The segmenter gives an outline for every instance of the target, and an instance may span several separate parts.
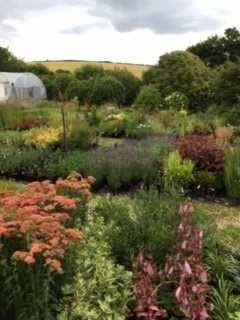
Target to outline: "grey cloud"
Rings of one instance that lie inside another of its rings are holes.
[[[180,34],[190,31],[209,30],[220,26],[222,23],[221,15],[218,15],[218,11],[215,9],[214,14],[199,11],[196,6],[196,1],[192,0],[130,0],[95,0],[95,6],[89,10],[91,14],[109,19],[117,31],[124,32],[131,31],[135,29],[149,29],[158,34],[163,34],[167,33]]]
[[[19,18],[23,17],[27,14],[32,11],[37,11],[46,10],[49,8],[74,5],[78,6],[89,6],[94,1],[92,0],[28,0],[30,1],[24,0],[0,0],[0,21],[10,18]]]
[[[0,22],[0,39],[7,40],[12,40],[10,39],[14,36],[15,32],[15,28],[12,26],[4,23],[4,20],[1,24]]]
[[[158,34],[165,34],[169,33],[176,34],[181,34],[189,31],[210,30],[219,27],[222,23],[223,14],[215,8],[210,12],[197,9],[197,2],[200,0],[49,0],[0,0],[0,23],[1,37],[4,32],[12,35],[12,30],[3,25],[3,21],[8,18],[19,19],[23,19],[33,11],[38,12],[51,8],[63,6],[73,6],[80,11],[83,6],[88,8],[88,13],[93,16],[107,20],[113,25],[115,29],[121,32],[127,32],[136,29],[149,29]],[[79,34],[86,31],[89,25],[84,26],[80,26],[63,30],[62,32]]]
[[[110,23],[106,22],[108,21],[104,22],[103,21],[101,22],[88,23],[86,24],[77,26],[66,28],[62,30],[60,30],[61,33],[72,34],[83,34],[90,31],[91,30],[96,28],[99,29],[103,29],[109,27]]]
[[[12,26],[8,25],[5,24],[5,20],[10,19],[24,19],[31,11],[35,11],[44,9],[45,7],[49,5],[47,0],[34,0],[27,2],[29,1],[23,0],[0,0],[0,35],[0,39],[6,39],[13,38],[16,33],[16,29]]]
[[[14,36],[16,30],[12,27],[8,27],[3,23],[7,19],[25,19],[32,12],[39,12],[53,8],[57,7],[75,5],[84,6],[88,6],[92,0],[28,0],[30,1],[24,0],[0,0],[0,39],[2,38],[6,39],[10,36]]]

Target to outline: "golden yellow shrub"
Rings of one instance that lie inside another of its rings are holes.
[[[32,146],[38,148],[45,148],[58,142],[59,142],[62,131],[62,129],[60,128],[56,128],[44,126],[38,128],[36,127],[31,129],[23,134],[22,138],[25,145],[30,146]]]

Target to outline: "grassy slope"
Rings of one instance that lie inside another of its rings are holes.
[[[141,78],[142,74],[142,72],[148,69],[149,67],[148,65],[128,64],[121,63],[103,62],[86,61],[76,60],[71,60],[67,61],[67,60],[52,61],[48,60],[50,61],[39,61],[29,62],[32,63],[40,63],[42,64],[52,71],[57,71],[55,70],[62,69],[72,71],[77,68],[81,68],[84,65],[88,64],[92,64],[101,66],[105,69],[112,69],[117,68],[121,69],[125,68],[131,72],[136,76],[140,78]]]

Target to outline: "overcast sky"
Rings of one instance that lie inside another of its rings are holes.
[[[223,35],[226,28],[235,27],[239,29],[240,13],[240,0],[234,0],[0,0],[0,46],[7,47],[14,55],[27,61],[73,59],[99,61],[126,62],[148,64],[156,64],[162,54],[176,50],[184,50],[189,46],[216,34]]]

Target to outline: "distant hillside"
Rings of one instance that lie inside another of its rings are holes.
[[[47,67],[49,70],[54,71],[61,69],[72,71],[77,68],[81,68],[84,65],[88,64],[101,65],[104,69],[125,68],[129,70],[131,72],[137,77],[141,78],[142,76],[142,72],[146,70],[150,67],[149,65],[131,64],[120,63],[116,63],[105,61],[96,61],[74,60],[53,60],[55,61],[49,60],[45,61],[38,61],[28,62],[31,63],[40,63]]]

